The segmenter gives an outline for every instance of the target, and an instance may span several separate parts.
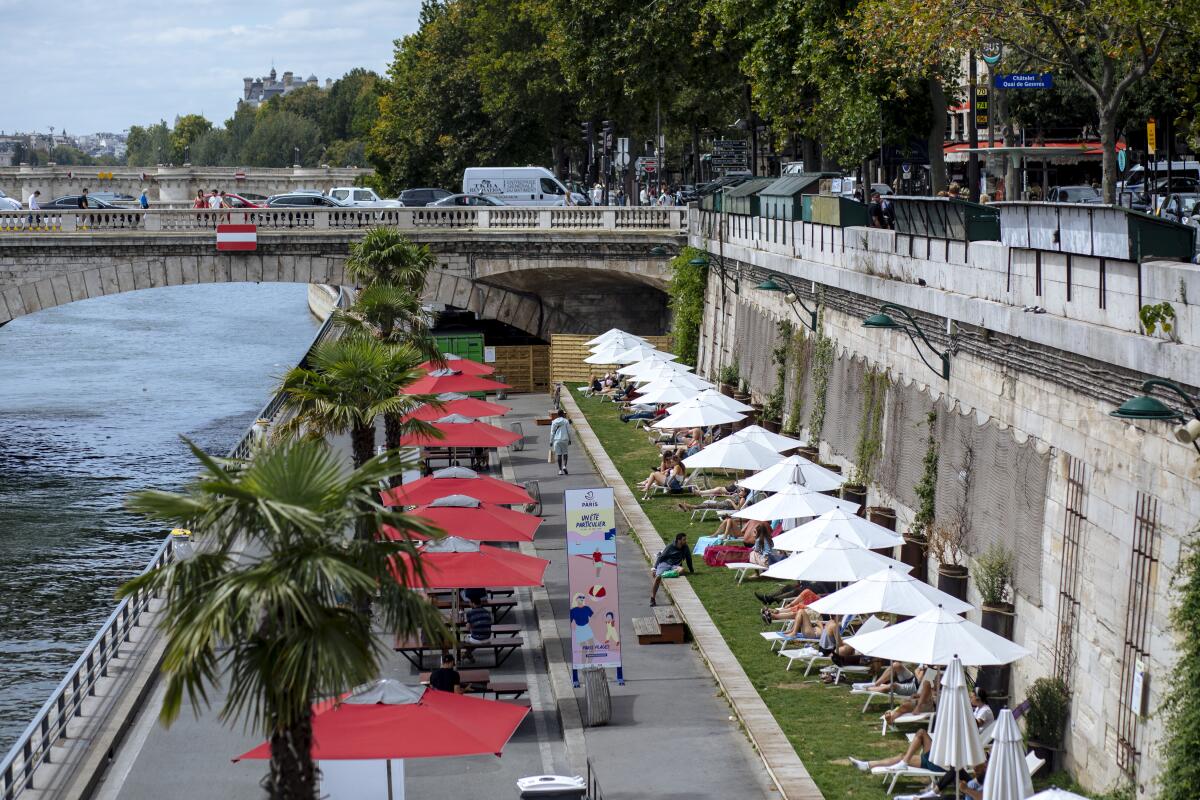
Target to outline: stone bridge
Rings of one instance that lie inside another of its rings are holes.
[[[646,335],[664,332],[669,320],[665,290],[669,276],[668,262],[683,244],[686,210],[635,208],[513,208],[498,209],[386,209],[317,211],[270,209],[254,212],[158,211],[43,213],[30,224],[28,212],[0,213],[0,323],[64,303],[117,293],[163,286],[218,282],[261,281],[343,284],[348,247],[370,226],[393,225],[431,249],[439,261],[424,291],[426,301],[472,310],[481,317],[499,320],[539,337],[558,332],[585,332],[619,325]],[[214,225],[224,221],[256,223],[258,233],[257,249],[252,252],[217,252]]]

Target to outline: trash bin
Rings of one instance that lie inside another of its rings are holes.
[[[497,390],[497,394],[496,396],[497,400],[503,400],[507,399],[507,390],[502,388]],[[494,374],[491,378],[500,383],[506,383],[505,376],[500,374]]]
[[[611,701],[606,670],[602,667],[586,667],[580,670],[584,687],[586,716],[585,723],[588,727],[594,727],[606,725],[610,721],[611,715]]]
[[[510,430],[514,433],[518,434],[522,437],[515,441],[510,445],[510,449],[516,452],[522,451],[525,449],[525,445],[523,427],[522,423],[518,422],[514,422],[510,424]]]
[[[543,800],[550,798],[559,799],[582,800],[586,797],[587,789],[585,780],[582,776],[536,775],[517,779],[517,786],[520,792],[520,798],[536,798]]]

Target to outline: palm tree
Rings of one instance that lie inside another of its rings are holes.
[[[127,507],[155,521],[191,528],[197,540],[196,553],[137,577],[120,588],[120,597],[147,590],[166,596],[164,611],[166,692],[159,717],[168,724],[178,717],[184,698],[197,707],[209,707],[209,692],[223,683],[227,693],[219,718],[250,725],[270,740],[271,760],[264,786],[275,800],[311,800],[317,796],[316,772],[312,758],[312,704],[377,678],[386,646],[371,631],[371,618],[344,602],[348,597],[373,596],[380,622],[388,633],[425,634],[442,643],[448,640],[439,612],[403,582],[405,571],[391,569],[397,554],[416,555],[410,532],[433,533],[423,522],[380,506],[376,486],[404,467],[394,458],[374,457],[346,476],[340,460],[324,441],[295,440],[264,445],[248,463],[214,459],[188,441],[203,470],[184,492],[141,491],[131,496]],[[398,540],[352,538],[347,533],[365,523],[376,529],[386,522],[404,533]]]
[[[421,396],[399,394],[401,389],[420,377],[420,355],[409,346],[387,344],[367,336],[349,336],[319,345],[310,356],[308,365],[291,369],[283,378],[278,391],[284,395],[284,410],[292,412],[290,418],[278,428],[277,435],[288,436],[303,431],[311,438],[325,439],[329,436],[350,433],[353,465],[358,469],[373,457],[375,445],[375,420],[381,415],[396,417],[397,434],[388,449],[394,449],[403,433],[434,430],[426,423],[399,420],[427,399]]]
[[[389,283],[373,283],[360,291],[351,308],[334,310],[334,321],[345,331],[363,333],[375,336],[384,342],[409,345],[418,351],[424,358],[441,360],[441,354],[430,334],[427,316],[422,306],[418,295],[406,288]]]
[[[346,272],[364,288],[377,284],[388,284],[406,289],[418,298],[423,289],[428,271],[436,264],[436,260],[426,246],[414,243],[394,228],[386,227],[368,228],[363,239],[351,245],[351,253],[345,265]]]

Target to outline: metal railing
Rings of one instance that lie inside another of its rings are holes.
[[[82,714],[82,706],[87,697],[94,695],[97,682],[108,675],[109,666],[120,654],[123,644],[128,642],[154,596],[147,592],[140,591],[121,601],[11,748],[0,765],[0,795],[6,800],[13,800],[32,787],[34,774],[38,767],[51,761],[52,748],[65,735],[70,722]],[[258,417],[230,451],[229,458],[244,458],[261,433],[258,419],[273,420],[283,405],[283,397],[277,393],[260,412]],[[175,555],[170,535],[160,545],[142,574],[173,562]],[[321,326],[300,363],[304,364],[315,347],[336,334],[332,314]],[[348,293],[340,288],[336,304],[341,309],[348,300]]]
[[[587,792],[586,796],[587,800],[603,800],[603,795],[598,778],[597,773],[589,756],[586,763],[587,769]]]
[[[32,235],[109,232],[163,233],[211,231],[221,224],[254,224],[260,231],[355,230],[384,225],[404,230],[449,229],[520,229],[608,231],[654,231],[683,232],[687,223],[687,208],[675,207],[511,207],[479,208],[340,208],[184,209],[44,209],[0,212],[0,235]]]

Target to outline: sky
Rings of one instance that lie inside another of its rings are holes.
[[[202,113],[218,125],[231,116],[242,94],[243,77],[266,76],[273,63],[279,75],[288,70],[301,77],[337,78],[358,66],[384,73],[393,55],[394,40],[417,30],[420,0],[252,0],[49,0],[0,0],[0,54],[7,76],[0,91],[0,131],[47,132],[49,127],[72,134],[122,131],[135,124],[171,123],[177,114]]]

